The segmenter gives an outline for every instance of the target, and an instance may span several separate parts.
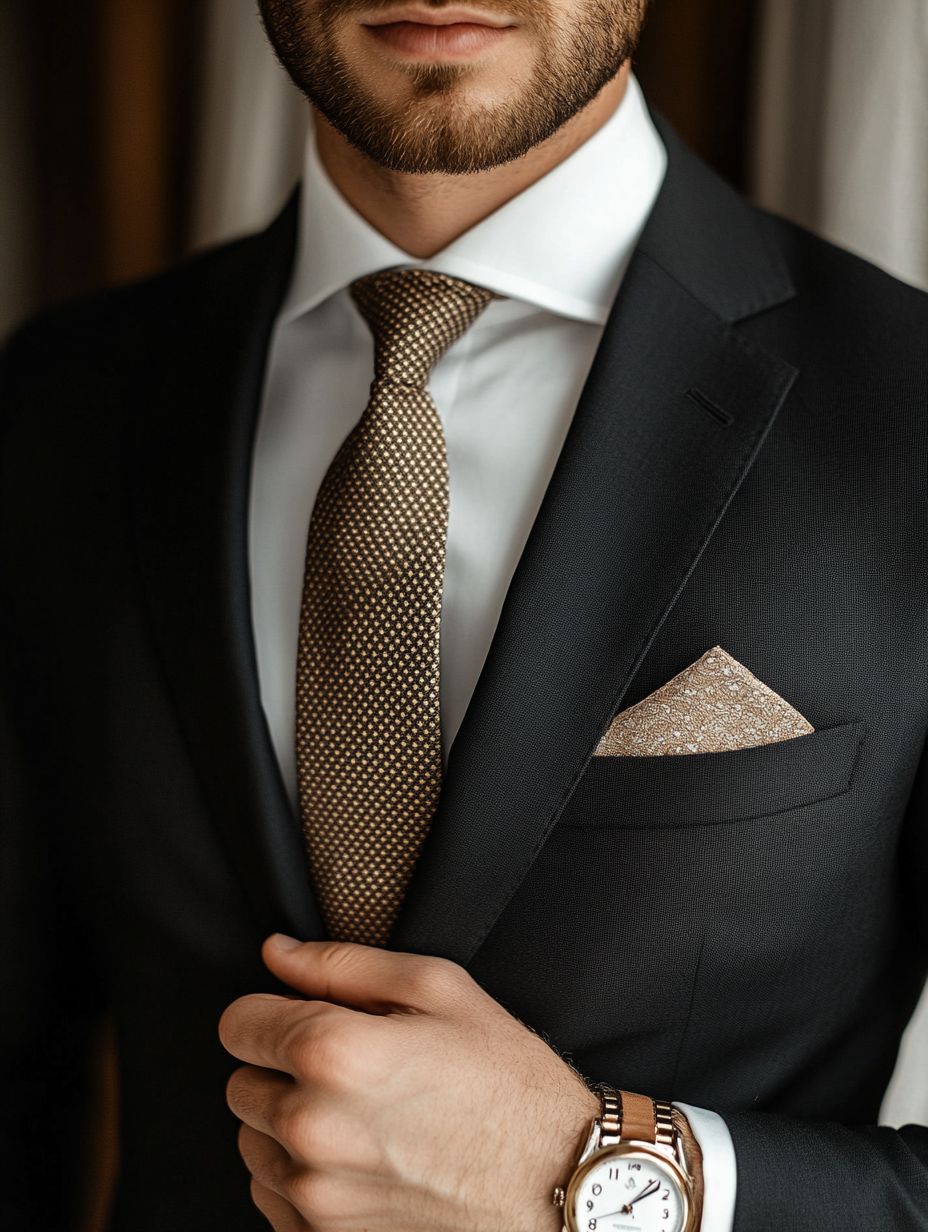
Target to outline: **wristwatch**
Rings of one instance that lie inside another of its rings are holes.
[[[606,1088],[601,1091],[602,1115],[596,1118],[566,1190],[555,1190],[554,1203],[563,1207],[566,1232],[696,1232],[697,1218],[693,1181],[687,1163],[683,1138],[675,1124],[672,1106],[641,1095]]]

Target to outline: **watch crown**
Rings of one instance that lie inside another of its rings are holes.
[[[560,1187],[556,1187],[553,1192],[552,1199],[552,1205],[559,1208],[564,1208],[566,1197],[565,1190]]]

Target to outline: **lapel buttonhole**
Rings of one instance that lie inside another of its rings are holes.
[[[730,426],[734,421],[734,417],[711,399],[697,389],[693,388],[688,391],[686,397],[698,407],[724,426]]]

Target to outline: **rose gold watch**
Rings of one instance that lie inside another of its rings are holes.
[[[602,1089],[602,1115],[596,1118],[567,1188],[555,1191],[554,1203],[563,1207],[565,1232],[696,1232],[698,1220],[693,1177],[687,1160],[684,1142],[670,1105],[638,1094]]]

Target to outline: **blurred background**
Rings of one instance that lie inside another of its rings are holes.
[[[202,248],[261,227],[273,217],[298,177],[307,107],[272,56],[251,0],[0,0],[0,339],[24,316],[51,302],[152,273]],[[928,290],[928,0],[655,0],[635,68],[651,104],[662,110],[693,149],[754,200],[875,261],[897,276]],[[109,1187],[118,1166],[115,1113],[118,1070],[114,1048],[104,1035],[99,1049],[97,1086],[101,1094],[87,1138],[89,1168],[86,1232],[105,1228]],[[924,1000],[909,1032],[882,1114],[886,1123],[928,1122],[928,1000]]]

